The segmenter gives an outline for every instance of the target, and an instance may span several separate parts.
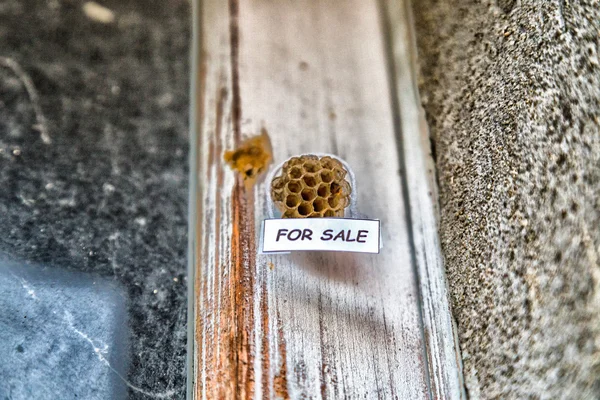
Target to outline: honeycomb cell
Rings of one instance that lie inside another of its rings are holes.
[[[324,169],[331,170],[336,167],[341,166],[341,163],[340,163],[332,158],[331,157],[325,156],[320,159],[321,165],[322,165]]]
[[[329,170],[322,170],[320,174],[321,179],[323,182],[328,183],[332,182],[334,178],[334,174]]]
[[[340,193],[341,193],[342,188],[339,182],[332,182],[330,185],[330,191],[332,195],[337,195]]]
[[[334,196],[328,198],[328,203],[329,207],[333,210],[337,210],[338,209],[340,205],[340,201],[339,196],[334,195]]]
[[[303,168],[306,173],[314,173],[320,170],[321,168],[320,163],[317,161],[309,160],[311,161],[307,161],[303,164]]]
[[[317,195],[316,190],[312,188],[306,188],[302,190],[301,195],[302,199],[305,201],[312,201]]]
[[[328,208],[328,204],[327,200],[320,198],[318,198],[313,201],[313,207],[315,212],[320,212],[324,211]]]
[[[324,217],[335,217],[336,215],[335,211],[331,210],[328,210],[324,212]]]
[[[299,167],[294,167],[290,169],[289,176],[294,179],[298,179],[302,177],[303,173],[302,169]]]
[[[286,197],[286,201],[285,203],[287,208],[289,208],[289,209],[298,207],[301,203],[301,202],[300,198],[297,195],[291,194]]]
[[[272,183],[272,189],[278,191],[284,188],[286,183],[283,177],[278,177],[274,179]]]
[[[345,179],[347,172],[340,161],[328,156],[320,158],[311,154],[299,157],[293,157],[283,164],[281,175],[273,179],[271,183],[271,193],[273,201],[282,212],[282,218],[298,218],[343,217],[345,208],[350,204],[351,185]]]
[[[303,181],[306,186],[311,187],[315,187],[317,184],[317,180],[315,176],[309,175],[304,175],[302,178]]]
[[[300,193],[302,189],[302,184],[298,181],[292,181],[287,184],[287,188],[289,192],[294,193]]]
[[[305,217],[309,216],[314,210],[312,205],[313,204],[308,202],[304,202],[299,205],[297,210],[299,215]]]
[[[292,157],[284,164],[284,168],[290,168],[293,166],[302,164],[302,161],[300,157]]]
[[[297,211],[294,209],[290,210],[288,210],[281,216],[284,218],[296,218]]]
[[[325,183],[321,183],[318,188],[317,191],[318,196],[325,198],[327,198],[330,194],[330,189],[329,185]]]

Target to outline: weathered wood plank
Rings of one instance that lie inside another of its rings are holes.
[[[388,38],[389,52],[391,59],[391,72],[395,103],[395,107],[398,111],[398,128],[402,150],[401,157],[404,163],[404,180],[410,213],[410,227],[414,252],[414,260],[418,271],[423,323],[432,397],[437,398],[466,398],[462,378],[462,361],[459,353],[455,325],[450,308],[448,289],[438,235],[437,192],[434,161],[432,156],[429,133],[416,86],[416,51],[409,4],[401,1],[384,2],[384,12],[389,34]]]
[[[452,349],[451,326],[437,326],[449,322],[449,317],[430,314],[449,310],[436,304],[444,294],[443,274],[438,273],[429,289],[420,292],[408,216],[416,214],[407,212],[403,187],[398,139],[398,106],[393,89],[397,81],[388,77],[388,53],[385,40],[386,28],[377,1],[299,1],[293,2],[204,0],[199,7],[201,47],[196,99],[197,159],[197,223],[192,230],[195,269],[194,336],[194,394],[196,398],[400,398],[457,397],[458,378],[443,369]],[[382,220],[384,250],[378,255],[311,253],[267,256],[257,254],[256,241],[260,222],[266,214],[265,196],[268,184],[247,185],[223,163],[223,151],[238,147],[245,138],[264,130],[269,133],[276,163],[298,153],[331,152],[345,159],[355,169],[359,211]],[[420,212],[429,219],[419,221],[423,240],[433,241],[418,249],[437,248],[432,260],[439,260],[433,214]],[[436,295],[427,305],[424,335],[419,293],[427,296]],[[430,273],[442,264],[437,262],[419,272]],[[431,198],[415,197],[431,210]],[[424,151],[418,144],[414,151]]]

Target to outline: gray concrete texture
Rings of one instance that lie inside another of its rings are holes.
[[[187,248],[189,67],[190,3],[186,0],[107,0],[96,3],[77,0],[0,0],[0,258],[80,276],[93,282],[74,287],[70,284],[44,292],[45,305],[24,296],[19,281],[4,275],[0,264],[0,295],[5,296],[5,286],[14,284],[16,288],[0,301],[0,347],[9,341],[0,355],[0,399],[114,399],[183,398],[185,394],[187,316],[186,261]],[[110,280],[125,296],[122,328],[116,314],[110,313],[114,289],[96,293],[92,288]],[[22,277],[31,283],[41,300],[45,282]],[[126,386],[124,393],[108,392],[110,382]],[[119,326],[124,336],[116,341],[111,332]],[[16,311],[22,304],[31,308],[22,317]],[[65,309],[58,301],[64,297],[70,299]],[[122,352],[116,350],[117,343],[124,343]],[[80,385],[74,384],[76,376],[83,378]]]
[[[441,238],[464,365],[465,381],[470,399],[600,399],[600,133],[600,70],[599,66],[600,6],[598,1],[446,1],[426,0],[413,3],[417,29],[422,99],[430,125],[437,163],[441,212]]]

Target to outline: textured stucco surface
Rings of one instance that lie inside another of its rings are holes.
[[[600,399],[600,132],[600,70],[599,66],[600,4],[596,1],[443,1],[427,0],[414,3],[420,61],[422,98],[435,144],[440,191],[441,236],[454,312],[457,321],[467,389],[471,398]]]

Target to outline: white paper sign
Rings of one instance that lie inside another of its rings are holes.
[[[300,251],[337,251],[371,253],[379,253],[380,247],[380,220],[332,218],[290,218],[286,219],[265,219],[262,234],[262,253]]]

